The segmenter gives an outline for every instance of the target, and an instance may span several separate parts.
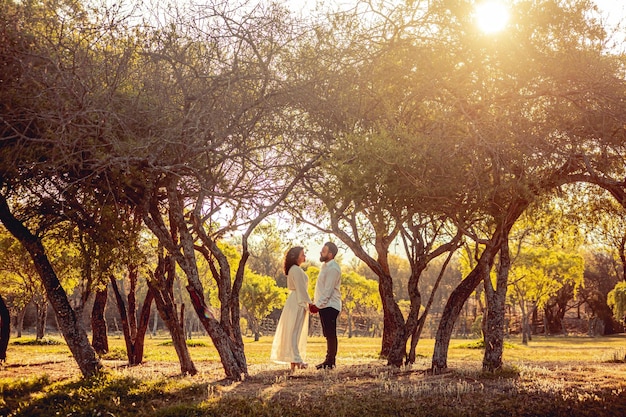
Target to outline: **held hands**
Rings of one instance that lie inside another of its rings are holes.
[[[313,314],[314,314],[319,312],[319,308],[314,304],[309,304],[309,311]]]

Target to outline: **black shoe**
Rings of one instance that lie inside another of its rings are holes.
[[[316,364],[316,368],[317,370],[324,369],[332,369],[336,366],[333,364],[331,364],[329,363],[324,362],[317,365]]]

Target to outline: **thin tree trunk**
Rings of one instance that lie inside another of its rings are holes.
[[[447,267],[455,251],[450,250],[446,259],[443,264],[436,280],[425,308],[411,337],[411,343],[407,362],[413,364],[416,360],[416,347],[420,338],[429,313],[435,298],[438,287],[443,277]]]
[[[129,332],[133,343],[136,339],[137,333],[137,314],[136,295],[136,291],[138,275],[138,265],[132,265],[128,267],[130,288],[129,289],[127,298],[128,300],[128,318]]]
[[[40,303],[36,303],[37,316],[36,325],[36,340],[41,340],[45,337],[45,333],[47,318],[48,302],[44,301]]]
[[[0,362],[6,362],[6,354],[10,337],[10,323],[11,319],[9,310],[4,301],[0,294]]]
[[[133,366],[138,364],[135,361],[134,344],[130,334],[130,327],[128,322],[128,318],[126,306],[121,293],[118,287],[116,279],[113,275],[110,278],[111,286],[113,290],[115,297],[122,326],[122,330],[125,342],[127,353],[127,357],[130,365]]]
[[[175,264],[170,256],[164,257],[159,255],[159,261],[157,267],[152,276],[152,280],[148,280],[148,285],[153,295],[156,306],[160,316],[166,325],[172,338],[172,342],[179,359],[182,374],[187,374],[194,375],[198,372],[191,358],[186,342],[184,330],[178,319],[171,289],[175,274]],[[166,271],[170,278],[166,278]]]
[[[347,314],[348,330],[348,338],[352,338],[353,334],[352,319],[353,321],[352,315],[350,310],[347,310]]]
[[[195,239],[188,229],[176,187],[176,179],[167,185],[169,208],[169,221],[170,229],[165,225],[156,201],[152,201],[147,208],[149,213],[144,216],[144,223],[156,235],[160,242],[184,272],[188,281],[187,289],[192,299],[192,304],[202,324],[209,334],[220,357],[227,378],[231,380],[241,380],[243,375],[248,375],[247,366],[240,329],[234,329],[233,322],[239,327],[238,306],[238,296],[233,289],[236,285],[241,286],[240,276],[235,276],[235,283],[231,283],[230,266],[215,242],[210,239],[201,225],[197,224],[198,219],[193,215],[194,229],[198,234],[203,243],[202,247],[195,246]],[[196,265],[195,251],[205,249],[211,253],[202,253],[208,259],[213,274],[218,284],[221,310],[220,321],[216,320],[205,305],[202,285]],[[219,274],[213,264],[216,258],[220,265]],[[176,235],[180,232],[180,242]]]
[[[29,253],[45,288],[48,299],[58,319],[61,330],[66,342],[84,377],[88,377],[98,373],[101,368],[101,364],[88,340],[87,334],[80,319],[70,305],[68,298],[46,254],[41,240],[30,232],[11,212],[5,197],[0,194],[0,219],[6,228],[25,248]]]
[[[619,245],[619,258],[622,263],[622,281],[626,281],[626,234],[624,234],[620,240]]]
[[[157,310],[157,312],[154,315],[152,331],[151,333],[153,337],[155,337],[157,332],[158,320],[159,315]],[[156,310],[156,305],[155,308]]]
[[[521,319],[522,344],[527,346],[528,342],[528,337],[530,329],[529,322],[528,324],[529,319],[525,301],[520,299]]]
[[[492,372],[502,367],[502,359],[504,343],[504,330],[505,308],[506,295],[508,284],[508,278],[510,267],[510,256],[508,242],[508,236],[505,236],[500,247],[500,252],[496,283],[496,289],[493,288],[489,272],[483,279],[486,293],[487,305],[484,328],[485,348],[483,362],[483,370]]]
[[[25,306],[18,312],[17,319],[17,332],[16,336],[17,338],[21,338],[22,336],[24,319],[26,311],[26,306]]]
[[[145,336],[148,329],[152,303],[154,299],[154,294],[150,288],[146,294],[141,311],[140,312],[135,341],[135,363],[142,363],[145,343]]]
[[[92,345],[95,351],[99,354],[104,354],[109,351],[105,313],[106,304],[108,296],[108,288],[106,285],[104,288],[96,292],[91,316],[92,338]]]
[[[186,304],[182,303],[180,309],[179,322],[183,332],[183,334],[186,334],[185,312],[185,305]]]

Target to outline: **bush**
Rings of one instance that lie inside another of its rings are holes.
[[[19,346],[39,346],[60,345],[64,345],[65,342],[57,340],[58,339],[48,338],[45,337],[41,339],[24,338],[24,339],[21,338],[11,341],[11,344]]]

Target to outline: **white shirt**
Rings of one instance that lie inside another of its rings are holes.
[[[341,270],[337,262],[333,259],[322,265],[315,288],[314,299],[314,304],[320,309],[328,307],[331,307],[341,312],[342,306],[340,289],[341,281]]]

